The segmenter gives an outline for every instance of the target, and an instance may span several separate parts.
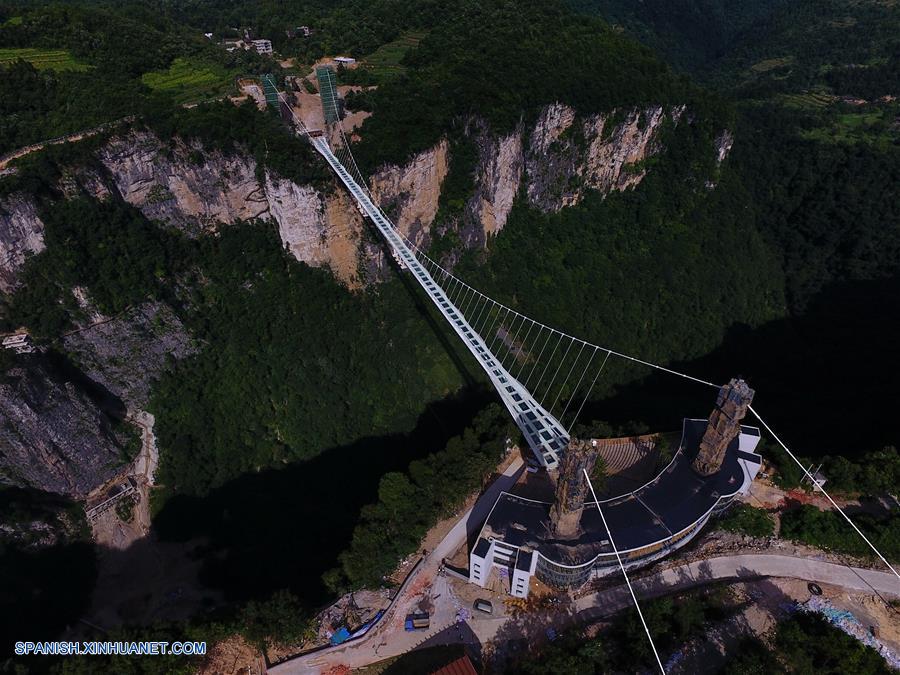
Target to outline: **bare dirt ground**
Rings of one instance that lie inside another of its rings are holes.
[[[812,597],[805,580],[770,578],[755,581],[736,583],[729,586],[740,609],[734,616],[708,629],[703,636],[691,640],[667,660],[667,673],[692,673],[713,672],[726,663],[727,656],[745,636],[754,635],[767,642],[778,621],[787,618],[798,603],[805,603]],[[890,649],[897,652],[900,645],[900,612],[891,609],[877,596],[858,593],[849,593],[844,589],[822,584],[822,597],[834,607],[850,612],[865,625],[876,627],[880,640]]]
[[[239,636],[234,636],[215,644],[211,651],[198,670],[196,675],[228,675],[242,673],[249,675],[262,675],[266,672],[265,663],[259,651]]]

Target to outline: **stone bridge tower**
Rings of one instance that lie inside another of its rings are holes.
[[[580,519],[589,490],[584,474],[585,469],[590,475],[598,455],[598,449],[592,442],[571,438],[566,449],[561,463],[557,480],[555,501],[551,509],[551,527],[554,535],[562,539],[573,538],[577,535]]]
[[[720,389],[715,408],[709,418],[709,423],[701,441],[698,454],[693,463],[694,470],[701,475],[708,476],[720,470],[727,447],[740,431],[740,422],[745,416],[755,393],[743,379],[732,379]]]

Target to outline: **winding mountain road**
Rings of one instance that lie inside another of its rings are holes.
[[[441,560],[459,547],[485,519],[500,491],[509,489],[522,469],[522,464],[520,459],[511,465],[485,492],[472,509],[463,514],[441,542],[427,557],[402,588],[389,613],[369,634],[353,642],[298,657],[270,668],[269,673],[326,673],[339,666],[359,668],[374,662],[412,650],[426,638],[429,644],[458,644],[460,640],[484,644],[494,639],[515,620],[507,616],[485,615],[475,612],[470,613],[465,634],[448,629],[455,624],[457,602],[447,578],[436,575]],[[711,558],[668,568],[632,581],[638,599],[647,599],[671,594],[713,582],[771,577],[794,578],[882,596],[900,597],[900,582],[891,573],[853,567],[811,558],[774,553],[766,554],[748,553]],[[570,612],[561,623],[580,623],[610,616],[631,606],[632,601],[625,584],[578,598],[574,603],[546,613],[547,624],[556,621],[551,612]],[[425,590],[426,585],[430,587],[434,608],[432,615],[432,630],[427,634],[404,632],[402,619]]]
[[[900,597],[900,581],[891,573],[852,567],[824,561],[779,554],[743,554],[706,559],[667,569],[632,582],[638,598],[651,598],[674,593],[715,581],[777,577],[792,578],[837,586],[850,590]],[[577,600],[575,604],[579,620],[586,620],[608,616],[631,606],[632,601],[625,584]]]

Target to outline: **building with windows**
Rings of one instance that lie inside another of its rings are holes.
[[[267,54],[271,55],[273,52],[272,44],[270,40],[266,39],[253,39],[250,44],[255,51],[260,54]]]
[[[746,494],[761,465],[761,458],[755,451],[761,435],[757,428],[742,425],[725,449],[720,468],[710,475],[700,474],[694,467],[709,421],[704,419],[684,419],[679,445],[670,463],[651,480],[630,492],[600,501],[600,506],[626,570],[641,566],[666,556],[691,541],[710,519],[725,510],[737,495]],[[499,576],[509,580],[509,592],[516,597],[527,597],[532,575],[556,589],[578,587],[593,577],[617,572],[619,567],[609,536],[594,502],[586,499],[573,535],[563,539],[556,534],[551,513],[554,503],[515,494],[505,491],[496,501],[469,555],[469,580],[485,587],[493,570],[507,570]]]

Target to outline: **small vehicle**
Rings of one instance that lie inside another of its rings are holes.
[[[477,599],[473,606],[475,610],[483,612],[488,614],[492,614],[493,610],[492,602],[484,599]]]
[[[430,619],[427,613],[421,612],[423,613],[415,613],[407,615],[404,626],[406,632],[407,631],[424,630],[430,628]]]
[[[526,461],[526,471],[530,473],[537,473],[540,467],[537,463],[530,459]]]

